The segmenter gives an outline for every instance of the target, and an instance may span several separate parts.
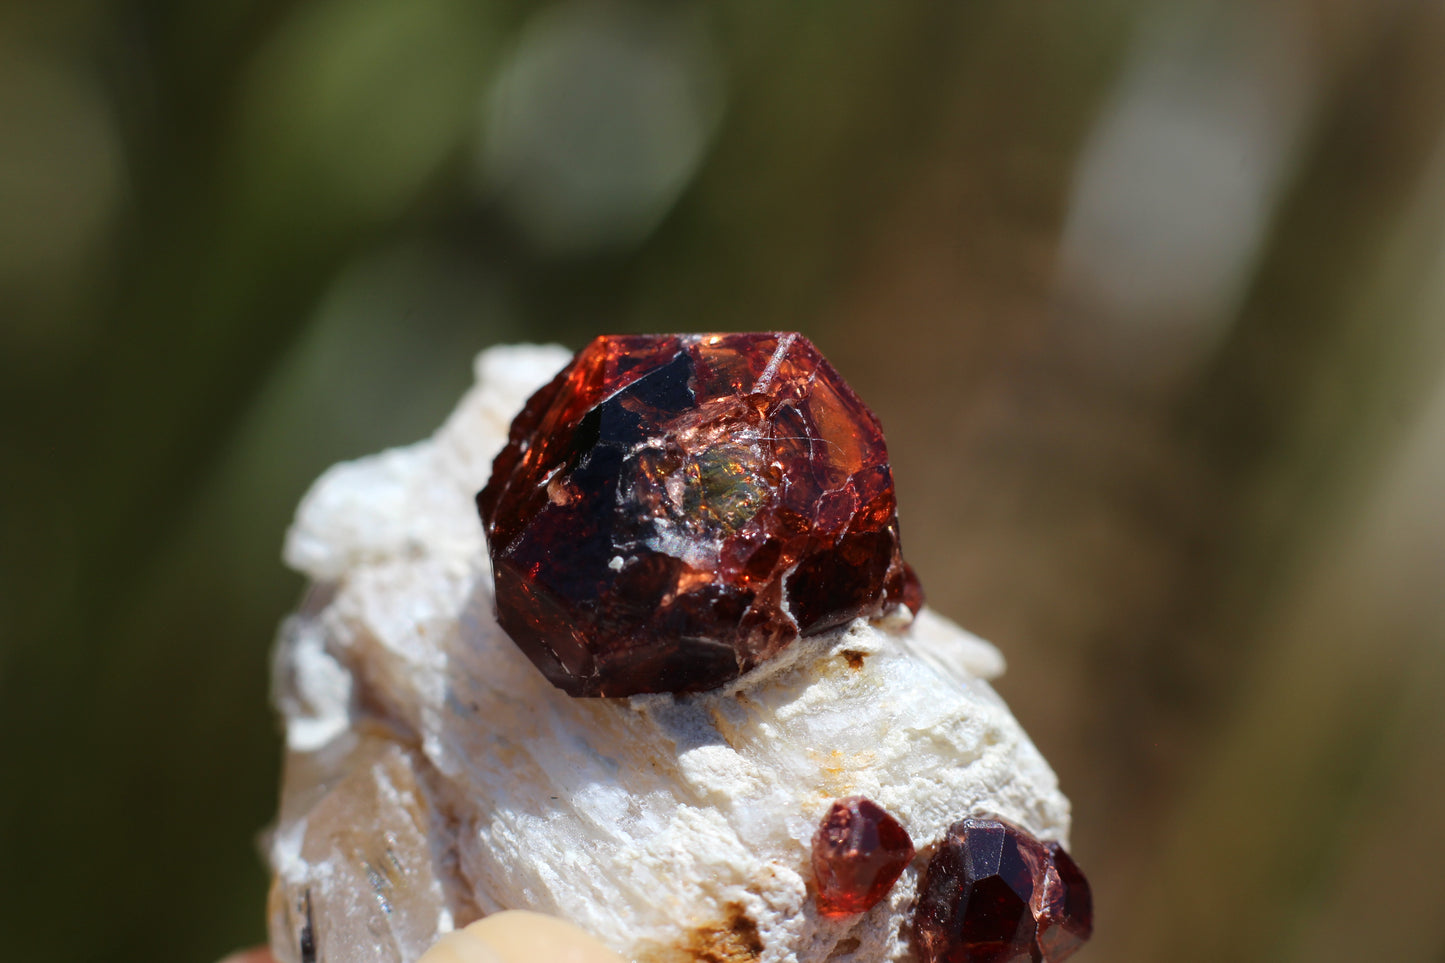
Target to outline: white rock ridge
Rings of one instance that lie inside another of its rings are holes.
[[[986,680],[1003,671],[998,651],[926,609],[910,624],[875,625],[864,621],[793,644],[785,655],[718,691],[689,695],[575,700],[550,685],[494,622],[490,570],[474,500],[520,406],[570,357],[557,346],[487,350],[476,361],[477,384],[432,439],[329,469],[303,500],[285,546],[287,562],[314,580],[309,598],[281,629],[274,689],[286,722],[287,754],[280,816],[269,847],[275,875],[270,911],[272,948],[281,963],[412,961],[442,933],[501,908],[526,908],[565,916],[638,963],[870,963],[911,960],[906,922],[919,874],[946,826],[971,813],[999,813],[1044,838],[1067,840],[1069,809],[1047,764]],[[811,836],[834,798],[864,794],[889,810],[911,834],[920,854],[883,901],[864,914],[838,919],[819,916],[810,893]]]

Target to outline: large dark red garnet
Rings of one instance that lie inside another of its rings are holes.
[[[527,403],[477,500],[493,563],[498,621],[553,684],[576,696],[606,696],[703,690],[719,686],[775,655],[801,634],[816,633],[905,604],[917,611],[922,593],[900,554],[895,494],[880,423],[808,340],[794,333],[598,337]]]
[[[1074,953],[1092,933],[1092,903],[1088,883],[1072,859],[1057,842],[1043,843],[1014,823],[995,817],[973,817],[952,824],[927,866],[920,883],[914,921],[914,949],[922,963],[1058,963]]]

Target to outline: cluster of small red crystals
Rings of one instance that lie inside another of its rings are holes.
[[[854,796],[837,800],[833,803],[813,839],[812,860],[818,909],[824,916],[839,916],[864,912],[883,898],[916,854],[913,844],[907,832],[890,813],[864,797]]]
[[[492,478],[477,498],[493,563],[498,620],[511,637],[553,684],[577,697],[696,691],[717,687],[776,654],[801,634],[815,633],[904,604],[917,611],[922,593],[900,554],[895,495],[881,426],[809,340],[791,333],[598,337],[531,399],[512,425],[509,443],[494,462]]]
[[[997,817],[974,817],[952,824],[926,869],[920,884],[914,920],[914,948],[923,963],[1061,963],[1088,939],[1092,930],[1092,901],[1089,886],[1080,869],[1057,842],[1044,843],[1016,825]]]

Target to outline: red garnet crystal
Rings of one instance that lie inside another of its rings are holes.
[[[922,963],[1061,963],[1089,938],[1092,930],[1092,902],[1088,883],[1072,859],[1057,843],[1044,844],[1020,827],[997,817],[972,817],[953,824],[928,864],[920,884],[914,922],[914,947]]]
[[[1090,887],[1081,870],[1059,843],[1051,841],[1045,844],[1057,879],[1048,876],[1037,914],[1038,930],[1037,940],[1044,960],[1055,963],[1071,955],[1090,937],[1092,930],[1092,899]]]
[[[837,800],[833,803],[814,837],[812,859],[816,888],[816,900],[819,911],[827,917],[865,912],[883,898],[916,854],[907,831],[883,808],[860,795]]]
[[[525,405],[478,501],[493,563],[498,618],[504,629],[553,684],[576,696],[621,696],[650,692],[688,692],[718,687],[778,653],[800,634],[816,633],[905,604],[917,611],[922,594],[900,554],[895,495],[881,426],[808,339],[793,333],[598,337]]]

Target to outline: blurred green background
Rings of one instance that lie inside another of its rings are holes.
[[[488,344],[636,330],[801,329],[820,345],[888,426],[907,549],[936,607],[1001,646],[1012,664],[1000,687],[1075,799],[1074,850],[1096,886],[1099,930],[1082,961],[1445,961],[1445,804],[1445,6],[1406,0],[971,0],[967,2],[501,2],[497,0],[55,0],[0,5],[0,478],[0,938],[6,960],[205,962],[261,937],[265,877],[255,844],[277,797],[278,733],[265,699],[270,636],[302,588],[277,557],[293,505],[326,465],[428,434],[468,383],[470,356]]]

